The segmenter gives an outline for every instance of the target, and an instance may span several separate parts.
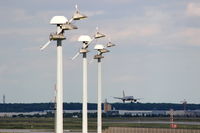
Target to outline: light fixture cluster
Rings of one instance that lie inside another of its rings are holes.
[[[75,7],[76,9],[73,15],[69,21],[65,16],[55,16],[50,20],[50,24],[55,25],[57,26],[57,30],[55,33],[51,33],[49,36],[49,41],[39,49],[43,50],[51,43],[52,39],[53,41],[57,41],[57,74],[56,93],[56,107],[55,124],[56,122],[55,131],[57,133],[63,133],[63,68],[62,47],[62,40],[65,40],[64,32],[65,30],[69,30],[78,29],[78,27],[77,26],[72,24],[73,21],[81,20],[87,18],[87,16],[83,14],[79,11],[77,4]],[[82,133],[88,133],[88,129],[87,108],[87,58],[87,53],[89,52],[88,48],[91,43],[95,40],[105,37],[107,36],[99,31],[97,27],[96,29],[96,33],[91,37],[87,35],[81,35],[78,39],[79,42],[82,42],[82,46],[76,54],[72,59],[73,60],[81,54],[83,55],[83,102],[82,106],[83,109],[82,114],[83,112],[82,119]],[[95,45],[94,49],[98,51],[98,52],[94,57],[94,59],[98,59],[98,65],[101,61],[101,58],[103,58],[102,54],[110,51],[105,48],[115,46],[115,44],[114,44],[109,41],[106,45],[98,44]],[[98,133],[101,133],[102,126],[101,125],[101,95],[98,95],[98,125]],[[101,72],[99,70],[98,76],[100,81],[101,79]],[[101,88],[102,87],[98,87],[98,92],[100,92]],[[98,82],[98,86],[101,86],[101,82]],[[101,70],[99,66],[98,68],[100,70]]]
[[[44,45],[40,48],[40,50],[44,50],[50,43],[53,40],[65,40],[66,38],[64,36],[64,31],[67,30],[71,30],[78,29],[78,27],[77,26],[72,24],[73,21],[81,20],[87,18],[87,16],[83,14],[78,10],[78,6],[76,4],[76,8],[75,12],[70,20],[69,20],[64,16],[55,16],[50,20],[50,24],[55,25],[57,25],[57,32],[55,33],[51,33],[49,37],[49,41]]]

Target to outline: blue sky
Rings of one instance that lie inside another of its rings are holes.
[[[9,0],[5,1],[0,1],[0,68],[0,95],[6,94],[6,102],[49,102],[53,100],[54,94],[54,85],[56,82],[56,46],[54,41],[44,52],[39,51],[40,46],[44,44],[48,39],[49,33],[54,32],[57,28],[49,23],[50,19],[56,15],[65,15],[69,20],[74,11],[74,5],[78,4],[80,10],[90,17],[86,20],[81,21],[74,23],[80,28],[77,30],[65,32],[67,39],[63,41],[64,71],[64,102],[81,102],[82,96],[82,62],[81,57],[74,61],[69,60],[77,51],[81,44],[76,41],[79,35],[84,34],[92,35],[95,31],[95,27],[98,26],[101,32],[105,33],[117,46],[111,49],[110,53],[106,54],[103,60],[103,99],[107,98],[109,102],[120,102],[112,98],[112,96],[122,96],[123,89],[127,95],[132,95],[136,97],[145,98],[140,102],[167,102],[180,103],[184,98],[190,103],[199,103],[200,85],[199,78],[200,80],[200,51],[200,2],[197,0],[170,0],[166,1],[160,0],[103,0],[99,1],[87,0],[59,0],[55,1],[51,0],[20,0],[16,1]],[[89,86],[88,90],[89,102],[96,102],[97,67],[96,61],[88,66],[89,72],[88,82]],[[94,44],[90,48],[91,52],[88,55],[89,61],[95,53],[93,49]],[[109,40],[105,38],[94,43],[106,43]]]

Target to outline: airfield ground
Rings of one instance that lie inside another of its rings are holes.
[[[169,128],[169,118],[165,117],[149,117],[151,118],[143,117],[133,117],[129,118],[104,118],[103,121],[103,129],[105,129],[109,127],[127,127],[156,128]],[[54,129],[54,118],[0,118],[0,129]],[[177,121],[178,128],[185,129],[200,129],[200,118],[185,118],[181,117],[179,118],[175,118],[175,124]],[[80,131],[82,126],[80,118],[65,118],[64,121],[64,130]],[[89,130],[91,131],[95,131],[96,129],[96,118],[89,118]]]

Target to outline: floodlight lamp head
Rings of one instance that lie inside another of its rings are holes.
[[[61,29],[64,30],[70,30],[77,29],[79,28],[71,23],[67,23],[62,25],[61,24]]]
[[[101,38],[107,36],[99,32],[96,32],[96,34],[94,36],[95,39]]]
[[[78,39],[79,42],[87,43],[91,41],[92,40],[90,36],[86,35],[81,35]]]
[[[101,54],[104,53],[111,52],[107,49],[103,48],[103,49],[98,50]]]
[[[87,16],[79,12],[81,11],[78,10],[78,6],[76,4],[75,8],[76,6],[76,10],[72,18],[74,19],[72,20],[79,20],[87,18]]]
[[[66,17],[62,16],[55,16],[50,20],[50,24],[55,25],[59,25],[67,23],[67,21],[68,21]]]
[[[116,46],[116,45],[110,42],[109,41],[106,45],[106,47],[111,47]]]
[[[79,20],[87,18],[87,16],[83,14],[78,11],[76,11],[73,16],[73,20]]]
[[[104,46],[101,44],[96,44],[94,48],[96,50],[100,50],[104,49]]]

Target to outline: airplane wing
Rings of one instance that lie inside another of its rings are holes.
[[[114,97],[112,98],[119,99],[123,100],[123,98],[119,97]]]
[[[135,98],[135,100],[140,100],[145,98]]]

